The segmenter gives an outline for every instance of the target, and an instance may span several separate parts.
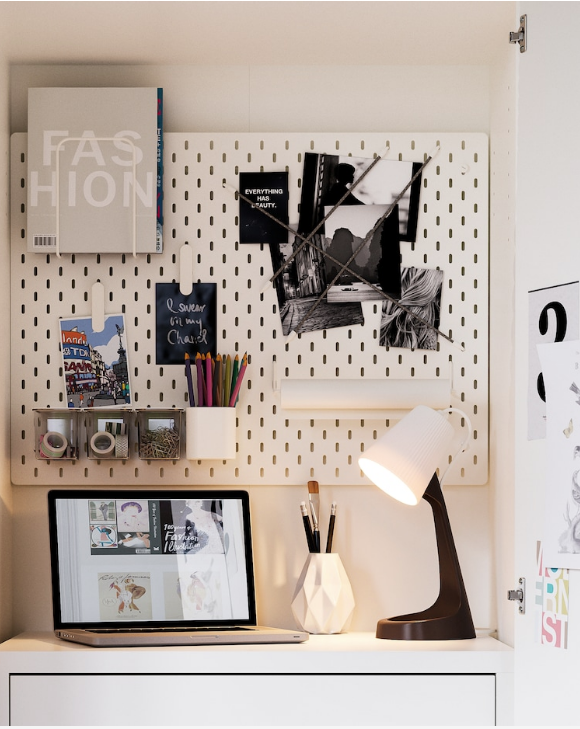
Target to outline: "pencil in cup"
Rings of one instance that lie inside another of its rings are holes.
[[[224,395],[223,402],[224,406],[229,406],[230,395],[231,393],[232,369],[232,360],[230,355],[227,355],[225,368],[224,385]]]
[[[229,403],[229,407],[234,407],[237,401],[239,392],[247,367],[247,353],[245,353],[242,360],[242,363],[237,374],[235,381],[232,376],[232,389]],[[235,369],[235,360],[234,363],[234,371]],[[236,357],[237,360],[237,354]]]
[[[206,398],[206,405],[210,408],[213,404],[213,370],[211,354],[207,353],[205,360],[206,368],[205,372],[206,390],[207,395]]]
[[[205,405],[205,384],[203,370],[205,355],[202,355],[198,352],[196,355],[195,361],[197,378],[197,392],[198,396],[197,401],[197,405],[201,407]]]
[[[185,366],[186,378],[188,390],[188,398],[190,408],[195,406],[195,400],[194,393],[192,372],[191,367],[191,361],[189,353],[185,353]]]
[[[242,386],[248,363],[248,356],[245,352],[240,365],[239,355],[235,356],[233,363],[230,355],[218,355],[213,359],[211,353],[202,354],[198,352],[195,357],[195,379],[197,387],[197,402],[194,394],[193,385],[194,376],[192,371],[190,357],[186,353],[185,360],[189,402],[190,406],[205,407],[234,407],[237,403],[241,386]]]

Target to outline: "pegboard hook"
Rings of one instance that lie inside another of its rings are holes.
[[[92,285],[91,292],[92,324],[93,331],[100,332],[104,330],[105,316],[105,292],[104,285],[98,280]]]
[[[187,296],[191,294],[193,286],[193,247],[186,243],[179,249],[179,269],[180,273],[179,278],[179,285],[181,294]]]

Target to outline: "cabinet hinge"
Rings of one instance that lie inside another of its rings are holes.
[[[520,17],[520,26],[517,32],[510,32],[509,37],[509,41],[512,45],[518,43],[520,47],[520,53],[526,52],[527,46],[527,15],[525,14]]]
[[[525,614],[525,578],[521,577],[518,582],[520,586],[519,589],[513,590],[508,590],[508,600],[518,602],[518,609],[521,614]]]

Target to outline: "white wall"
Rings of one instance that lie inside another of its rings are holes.
[[[512,3],[461,3],[462,18],[457,13],[458,3],[49,3],[25,3],[26,19],[12,7],[3,10],[11,23],[11,130],[26,130],[26,89],[31,85],[159,85],[165,87],[166,131],[422,131],[490,131],[490,65],[494,59],[495,32],[507,33]],[[388,500],[373,487],[338,487],[322,484],[324,503],[338,499],[344,518],[335,540],[355,589],[357,605],[353,629],[372,630],[378,618],[425,606],[437,589],[429,508],[410,511]],[[256,487],[251,489],[256,539],[258,601],[262,621],[292,626],[289,602],[305,553],[296,504],[304,498],[304,490],[290,487]],[[14,631],[51,628],[45,495],[43,487],[14,487]],[[448,487],[446,497],[476,626],[495,627],[493,523],[490,487]],[[103,8],[113,5],[140,6],[139,25],[147,24],[162,4],[170,43],[146,53],[133,33],[122,46],[102,30]],[[215,15],[190,24],[189,38],[183,17],[172,22],[186,5],[207,14],[210,6],[235,6],[213,47],[205,38],[219,33]],[[294,8],[292,22],[285,16],[282,33],[279,19],[264,16],[257,39],[253,13],[256,6]],[[152,57],[168,65],[95,66],[92,62],[142,63]],[[492,454],[507,434],[499,423],[491,442]],[[71,23],[59,24],[68,15],[77,15],[78,34],[70,33]],[[95,5],[102,9],[90,25],[80,25]],[[365,4],[364,27],[358,30],[351,13],[360,19]],[[316,11],[317,25],[307,23],[309,10]],[[30,582],[35,583],[35,600],[30,599]],[[53,6],[49,20],[43,5]],[[269,41],[274,28],[278,46]],[[288,36],[296,39],[285,52]],[[316,42],[308,41],[314,26]],[[20,537],[33,533],[34,542]],[[319,14],[334,11],[333,19]],[[199,48],[207,50],[205,64]],[[235,65],[244,59],[253,65]]]
[[[10,636],[12,628],[12,541],[11,537],[12,505],[12,492],[10,482],[9,405],[10,401],[9,375],[10,364],[8,347],[4,347],[0,352],[0,586],[0,641]],[[0,256],[4,264],[0,268],[0,289],[3,293],[0,305],[4,313],[0,320],[0,336],[3,341],[9,341],[10,333],[10,300],[8,294],[10,288],[9,271],[10,250],[8,208],[9,112],[8,108],[9,88],[9,76],[7,63],[0,57],[0,217]]]

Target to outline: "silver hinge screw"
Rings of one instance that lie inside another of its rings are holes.
[[[525,578],[519,578],[518,584],[520,585],[519,589],[513,590],[508,590],[508,600],[519,602],[518,609],[521,614],[525,614]]]
[[[509,41],[512,45],[518,43],[520,47],[520,53],[526,52],[527,48],[527,15],[523,14],[525,15],[520,16],[520,26],[517,32],[510,32],[509,37]]]

